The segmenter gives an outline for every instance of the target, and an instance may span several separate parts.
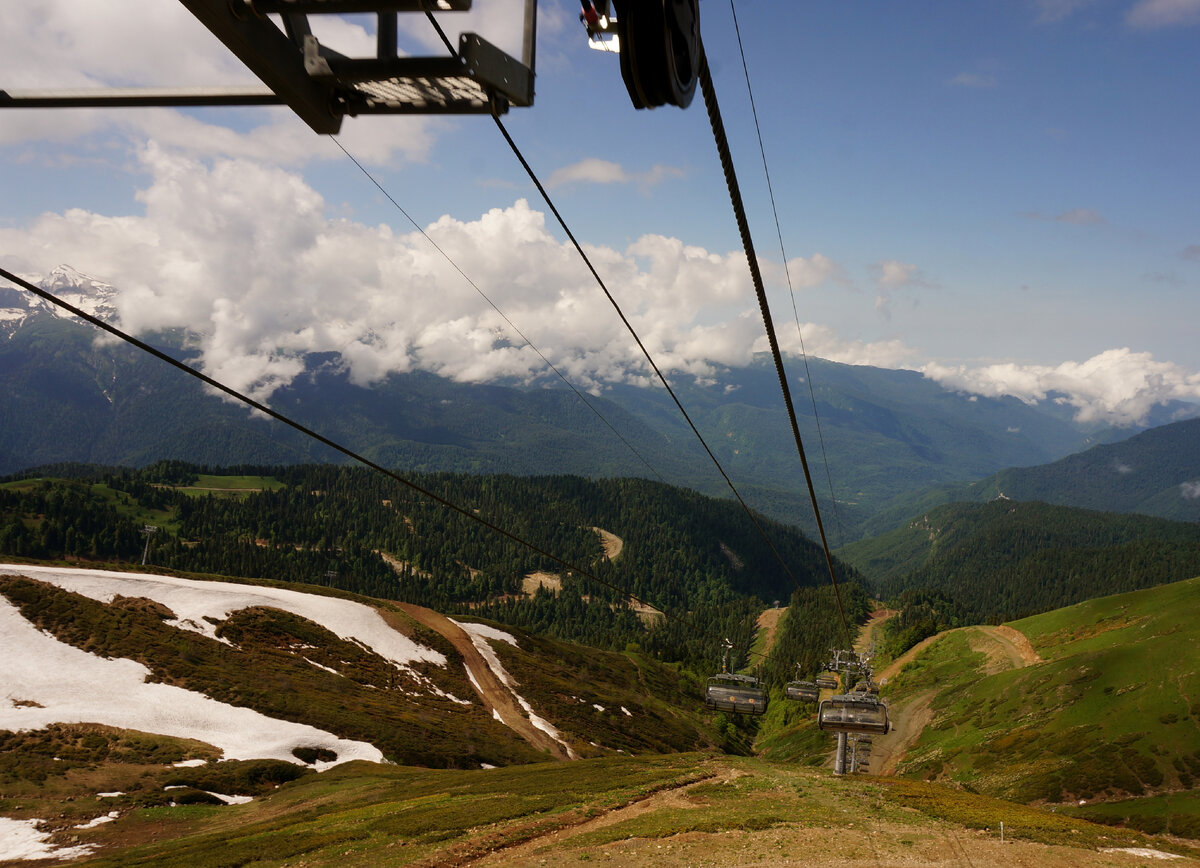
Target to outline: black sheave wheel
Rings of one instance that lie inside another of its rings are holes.
[[[693,98],[698,77],[701,46],[699,24],[699,0],[614,0],[620,44],[620,59],[623,79],[635,108],[652,108],[666,104],[687,107]]]

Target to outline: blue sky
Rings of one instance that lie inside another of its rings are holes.
[[[1200,399],[1200,203],[1197,166],[1200,0],[1064,0],[905,4],[737,0],[736,6],[806,347],[814,356],[920,370],[951,387],[1034,400],[1064,394],[1081,415],[1131,423],[1160,399]],[[540,375],[540,359],[509,345],[503,324],[339,151],[280,109],[217,111],[8,112],[0,117],[0,263],[33,276],[66,263],[122,289],[121,320],[133,330],[186,324],[200,331],[205,367],[263,395],[294,374],[306,349],[338,350],[362,383],[396,370],[423,368],[461,379]],[[657,355],[676,375],[706,378],[762,349],[761,328],[703,106],[635,112],[624,93],[616,57],[588,49],[572,2],[542,2],[536,104],[507,114],[504,121]],[[340,139],[547,355],[594,391],[646,372],[489,119],[347,119]],[[180,6],[115,0],[101,12],[84,0],[51,0],[0,8],[0,87],[243,83],[246,73]],[[702,30],[784,346],[799,348],[728,1],[703,0]],[[442,16],[450,31],[472,28],[514,51],[519,1],[477,0],[470,17]],[[357,16],[317,30],[323,40],[349,53],[371,42],[371,21]],[[414,15],[402,47],[434,54],[437,37]]]

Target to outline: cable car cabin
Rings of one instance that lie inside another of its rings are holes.
[[[855,733],[870,733],[886,734],[890,728],[890,722],[885,704],[875,699],[861,695],[840,695],[821,702],[818,711],[818,728],[825,731]]]
[[[789,682],[786,686],[786,698],[803,702],[817,702],[819,699],[819,689],[816,682],[804,681]]]
[[[706,689],[706,707],[717,710],[756,715],[765,713],[768,700],[766,692],[761,688],[759,679],[750,676],[727,673],[710,677]]]
[[[823,673],[816,677],[816,685],[819,689],[826,690],[832,690],[837,689],[838,684],[836,676],[830,673]]]

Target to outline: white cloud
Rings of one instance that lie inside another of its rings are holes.
[[[972,369],[965,366],[950,367],[931,362],[922,368],[925,375],[945,386],[993,397],[1012,396],[1029,403],[1044,401],[1053,395],[1061,395],[1061,401],[1075,408],[1077,419],[1084,422],[1102,420],[1125,426],[1143,421],[1152,408],[1171,400],[1200,400],[1200,374],[1190,372],[1175,363],[1156,361],[1151,354],[1123,348],[1108,350],[1082,362],[1068,361],[1056,366],[1020,365],[1013,363],[994,364]]]
[[[896,290],[905,287],[912,288],[917,287],[930,288],[934,285],[924,277],[918,266],[896,260],[882,260],[871,266],[871,271],[875,275],[878,291],[874,306],[886,319],[890,319],[893,297]]]
[[[138,195],[144,215],[111,217],[77,209],[41,215],[24,228],[0,229],[0,247],[23,251],[22,268],[43,272],[65,261],[122,289],[116,303],[124,326],[134,332],[177,327],[197,331],[201,363],[208,374],[262,398],[301,372],[304,352],[340,352],[354,382],[369,383],[390,372],[423,369],[468,382],[507,376],[529,379],[544,375],[544,364],[419,233],[397,234],[388,226],[368,226],[328,215],[325,201],[296,175],[246,160],[217,160],[208,164],[152,144],[139,155],[153,182]],[[542,215],[520,200],[468,223],[446,216],[427,227],[428,234],[562,370],[585,387],[624,380],[640,382],[647,374],[636,347],[572,247],[552,237]],[[742,251],[718,254],[664,236],[646,235],[623,251],[597,246],[588,251],[661,367],[708,377],[716,366],[748,363],[761,335]],[[838,265],[820,254],[791,263],[802,286],[814,286],[841,271]]]
[[[401,233],[331,215],[327,203],[296,174],[247,160],[201,161],[151,144],[138,156],[153,182],[138,195],[145,213],[113,217],[77,209],[42,215],[23,226],[0,229],[0,249],[23,252],[4,261],[13,270],[44,273],[64,262],[118,287],[120,319],[134,333],[177,327],[196,332],[200,364],[213,376],[263,399],[301,373],[306,352],[337,352],[354,383],[369,384],[392,372],[425,370],[462,381],[486,381],[508,376],[527,382],[547,375],[544,363],[418,232]],[[562,371],[581,387],[595,390],[615,382],[649,383],[648,366],[573,249],[548,232],[543,214],[519,200],[468,222],[445,216],[426,227],[427,233]],[[712,380],[721,365],[742,365],[767,348],[742,251],[718,253],[665,236],[645,235],[623,250],[590,245],[588,253],[663,371]],[[919,370],[952,389],[1038,401],[1063,396],[1082,418],[1134,423],[1162,400],[1200,398],[1200,376],[1125,348],[1053,367],[1011,364],[949,367],[932,362],[899,340],[849,340],[824,324],[803,323],[804,351],[842,363]],[[797,291],[846,280],[840,264],[818,253],[788,262]],[[911,286],[931,286],[915,265],[887,259],[875,267],[880,294]],[[783,267],[762,261],[776,305],[785,305]],[[785,352],[801,352],[798,330],[777,314],[780,343]]]
[[[1120,461],[1115,461],[1113,467],[1114,471],[1119,475],[1127,475],[1133,472],[1133,467]]]
[[[1186,26],[1200,23],[1200,0],[1140,0],[1130,9],[1126,20],[1130,26],[1140,29],[1155,29],[1174,26]]]
[[[670,178],[683,177],[681,169],[657,164],[645,172],[629,172],[617,163],[597,158],[587,158],[576,163],[562,167],[552,172],[547,180],[546,185],[551,188],[588,183],[593,184],[634,184],[644,190],[657,185]]]
[[[261,82],[180,3],[142,3],[136,0],[45,0],[36,4],[0,3],[0,33],[4,33],[4,50],[0,54],[0,80],[8,90],[46,90],[136,86],[181,87],[261,86]],[[142,145],[148,138],[198,156],[219,156],[268,160],[284,165],[300,165],[314,160],[344,159],[340,151],[321,140],[285,107],[182,112],[169,109],[6,110],[0,130],[0,144],[40,142],[38,159],[47,162],[68,158],[46,143],[65,143],[94,150],[97,142],[114,138],[124,145]],[[407,160],[424,161],[443,122],[426,117],[360,119],[344,125],[344,143],[362,159],[381,164],[398,155]],[[314,33],[349,53],[374,53],[374,36],[358,23],[333,16],[312,16]],[[380,124],[388,124],[389,136],[379,136]]]
[[[1200,480],[1194,481],[1186,481],[1180,484],[1181,494],[1182,498],[1191,500],[1200,499]]]

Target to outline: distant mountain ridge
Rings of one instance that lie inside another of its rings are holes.
[[[659,477],[710,494],[728,497],[729,491],[663,389],[615,385],[588,399],[604,420],[557,382],[462,384],[425,372],[391,374],[367,389],[352,383],[336,353],[307,356],[305,373],[270,397],[272,406],[381,463],[410,470]],[[95,343],[93,330],[19,290],[0,289],[0,463],[0,473],[67,461],[141,466],[166,457],[220,466],[344,460],[338,454],[205,392],[199,384],[128,347]],[[1048,401],[1032,407],[1012,398],[988,398],[951,392],[916,372],[857,367],[809,358],[820,436],[797,360],[789,361],[801,431],[820,480],[823,457],[828,457],[834,502],[827,481],[818,486],[819,498],[839,541],[859,537],[878,510],[935,485],[978,479],[1003,468],[1044,463],[1131,432],[1075,422],[1069,409]],[[753,507],[813,530],[811,509],[773,369],[763,360],[747,367],[720,370],[711,386],[674,374],[673,385],[712,449]],[[42,279],[42,284],[101,317],[112,317],[115,288],[63,266]],[[195,358],[183,335],[175,333],[142,337],[182,359]],[[1151,425],[1196,407],[1162,406]],[[608,427],[637,449],[636,456]]]
[[[1086,450],[1044,465],[1008,468],[976,482],[943,486],[897,498],[869,522],[869,533],[883,533],[924,512],[949,502],[979,503],[997,499],[1017,501],[1038,501],[1063,506],[1119,513],[1135,513],[1178,521],[1200,522],[1200,419],[1188,419],[1156,427],[1115,443],[1098,444]]]
[[[1200,574],[1200,525],[1145,516],[1093,511],[1034,502],[1019,502],[1000,499],[984,503],[952,503],[933,508],[893,531],[846,546],[838,553],[873,582],[883,597],[890,598],[911,587],[944,592],[960,603],[969,622],[992,622],[1026,616],[1100,596],[1191,578]]]

